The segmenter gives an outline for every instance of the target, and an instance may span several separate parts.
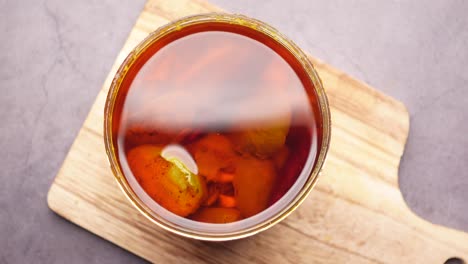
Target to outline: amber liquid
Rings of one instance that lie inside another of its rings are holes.
[[[180,216],[203,222],[222,223],[237,221],[259,213],[271,206],[291,188],[303,170],[311,171],[311,166],[305,166],[307,160],[315,162],[317,149],[320,145],[321,127],[316,97],[312,84],[296,59],[280,45],[268,37],[252,29],[219,23],[207,23],[189,27],[168,35],[148,48],[130,69],[122,84],[113,115],[114,146],[118,151],[118,158],[125,176],[135,178],[144,191],[155,201],[168,210]],[[170,157],[178,161],[178,170]]]

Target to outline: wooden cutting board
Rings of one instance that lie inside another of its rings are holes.
[[[106,156],[103,141],[103,112],[106,95],[112,79],[118,67],[133,47],[152,31],[169,21],[188,15],[222,10],[200,0],[149,0],[118,57],[48,194],[48,206],[58,214],[92,232],[152,262],[165,263],[195,263],[199,262],[228,263],[258,262],[265,263],[433,263],[442,264],[450,257],[459,257],[468,260],[468,234],[428,223],[414,215],[407,207],[399,190],[397,177],[399,164],[407,137],[409,126],[409,116],[403,104],[313,58],[314,65],[322,79],[330,101],[332,117],[332,139],[329,154],[317,186],[299,209],[278,225],[258,235],[241,240],[221,243],[200,242],[176,236],[161,229],[139,214],[125,197],[114,180]]]

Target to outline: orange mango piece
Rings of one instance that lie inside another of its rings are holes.
[[[234,173],[231,173],[223,172],[222,171],[218,173],[216,181],[220,183],[229,183],[233,181],[234,177]]]
[[[183,217],[193,213],[199,208],[205,197],[206,193],[206,185],[202,177],[194,174],[187,169],[183,163],[174,158],[167,160],[160,156],[162,148],[154,145],[142,145],[130,150],[127,156],[127,160],[131,170],[139,183],[149,196],[162,206],[173,213]]]
[[[199,174],[205,176],[208,181],[216,181],[219,173],[223,169],[232,168],[233,166],[236,155],[229,139],[223,135],[212,133],[214,134],[209,134],[193,144],[189,148],[198,167]]]
[[[247,159],[240,159],[237,165],[236,172],[233,182],[235,198],[237,203],[236,206],[240,211],[243,217],[250,217],[266,209],[271,195],[276,177],[275,164],[269,160],[263,160],[252,158]]]
[[[236,207],[236,203],[237,205],[235,198],[232,196],[220,194],[219,197],[219,205],[222,207],[227,208],[231,208]]]
[[[203,208],[201,209],[193,215],[191,217],[192,220],[209,223],[216,223],[218,224],[234,222],[242,219],[239,210],[232,208],[219,208],[213,207],[215,208]]]

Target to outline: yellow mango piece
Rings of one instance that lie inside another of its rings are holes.
[[[206,177],[207,181],[217,181],[220,171],[224,169],[232,169],[236,155],[229,139],[225,136],[213,133],[208,135],[191,145],[189,148],[198,167],[199,174]]]
[[[273,155],[283,147],[286,140],[291,122],[291,118],[288,112],[283,115],[283,116],[274,121],[264,123],[253,128],[249,128],[243,131],[231,134],[231,138],[237,151],[241,153],[248,153],[256,156],[260,158],[267,158]]]
[[[209,223],[218,223],[218,224],[234,222],[235,221],[241,220],[241,215],[239,211],[239,210],[232,208],[202,208],[197,212],[193,215],[191,217],[192,220]]]
[[[263,160],[252,158],[247,159],[240,159],[237,164],[235,176],[233,181],[235,198],[237,203],[236,206],[240,211],[243,217],[250,217],[266,209],[271,195],[276,177],[275,164],[269,160]]]
[[[206,192],[206,184],[202,177],[194,174],[188,170],[182,162],[175,158],[166,160],[160,155],[162,148],[158,146],[150,145],[143,145],[130,150],[127,156],[127,160],[131,170],[139,183],[149,196],[162,206],[173,213],[184,217],[196,211],[200,206],[204,199]]]

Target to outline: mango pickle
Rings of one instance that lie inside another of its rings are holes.
[[[127,159],[129,165],[139,184],[144,188],[148,195],[165,208],[173,213],[184,217],[196,211],[200,206],[206,194],[206,184],[203,178],[189,171],[181,162],[174,158],[167,160],[160,156],[163,147],[151,145],[142,145],[129,151]]]
[[[260,158],[269,158],[275,153],[282,148],[285,142],[288,132],[289,124],[289,120],[285,119],[283,123],[273,126],[265,128],[252,129],[244,132],[235,133],[231,136],[236,146],[236,150],[237,150],[241,153],[248,153],[256,156]]]
[[[273,162],[269,160],[263,160],[252,158],[240,159],[238,165],[233,183],[235,192],[235,196],[237,203],[237,207],[240,211],[243,217],[250,217],[262,211],[267,208],[272,191],[276,176],[275,166]]]
[[[313,90],[312,83],[305,87],[308,76],[305,72],[299,77],[298,66],[288,63],[293,59],[282,46],[262,42],[263,37],[252,32],[245,34],[231,25],[223,30],[206,30],[196,27],[185,35],[178,31],[172,34],[183,34],[178,38],[168,38],[151,46],[128,70],[126,80],[122,85],[115,103],[113,130],[116,134],[114,140],[120,164],[129,166],[121,166],[128,183],[139,199],[148,196],[162,207],[178,216],[201,222],[221,224],[243,220],[267,210],[291,188],[303,169],[308,156],[313,145],[311,139],[316,136],[315,114],[311,108],[309,93]],[[170,151],[170,146],[177,146],[183,152]],[[151,201],[148,206],[151,210],[155,210]]]
[[[222,135],[213,133],[214,134],[209,134],[193,144],[189,148],[195,161],[199,167],[199,174],[205,177],[209,181],[216,181],[219,174],[222,170],[228,170],[233,168],[236,156],[233,150],[232,144],[228,138]]]
[[[196,221],[210,223],[218,223],[216,224],[228,223],[237,221],[241,219],[241,215],[238,209],[230,208],[221,208],[214,207],[210,208],[203,208],[193,215],[192,214],[191,219]]]

